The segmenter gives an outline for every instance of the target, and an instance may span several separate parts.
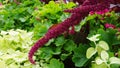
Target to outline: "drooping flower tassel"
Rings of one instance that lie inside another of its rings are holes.
[[[45,44],[52,38],[54,38],[63,33],[63,32],[68,30],[70,26],[77,24],[72,22],[76,21],[75,20],[79,18],[80,21],[83,17],[84,17],[86,16],[82,16],[78,14],[72,14],[71,17],[66,19],[66,20],[55,27],[49,30],[48,31],[45,35],[46,36],[44,36],[34,44],[34,46],[30,49],[29,54],[29,56],[28,56],[31,63],[34,64],[35,64],[35,61],[33,59],[34,53],[41,47]]]
[[[36,42],[32,48],[30,49],[28,59],[29,57],[29,61],[33,64],[35,64],[35,61],[33,59],[34,54],[39,48],[40,47],[44,45],[44,44],[48,42],[48,38],[44,37],[42,38]]]

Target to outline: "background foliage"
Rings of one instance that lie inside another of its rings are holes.
[[[67,67],[76,68],[119,68],[120,66],[120,29],[119,31],[120,23],[120,14],[118,13],[112,12],[108,12],[101,14],[99,12],[95,12],[92,14],[90,13],[86,18],[81,21],[79,25],[75,26],[75,32],[77,32],[73,35],[69,34],[69,32],[66,32],[56,38],[52,39],[44,46],[37,51],[34,57],[37,63],[36,65],[31,65],[31,64],[28,60],[28,52],[32,45],[48,31],[54,24],[58,24],[63,21],[68,17],[71,15],[63,12],[63,10],[72,8],[76,6],[74,3],[70,2],[66,4],[64,3],[57,3],[53,1],[51,1],[47,4],[42,3],[38,0],[23,0],[17,1],[20,3],[18,4],[16,3],[12,0],[6,0],[4,1],[0,0],[2,4],[1,6],[0,4],[0,68],[69,68]],[[105,23],[111,24],[115,26],[115,28],[111,27],[112,28],[105,28]]]

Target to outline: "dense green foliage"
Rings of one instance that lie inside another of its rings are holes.
[[[4,7],[0,9],[0,23],[1,21],[0,26],[1,26],[0,29],[1,30],[16,29],[20,28],[18,29],[32,30],[30,29],[33,29],[28,27],[33,27],[33,25],[34,24],[30,23],[32,16],[33,11],[34,11],[36,6],[41,6],[42,4],[38,1],[40,0],[31,1],[27,0],[29,1],[25,1],[21,3],[20,4],[20,5],[15,4],[17,3],[11,2],[6,3],[2,2],[5,3],[3,5]]]
[[[103,14],[99,14],[99,13],[93,11],[94,13],[95,14],[90,14],[78,24],[75,28],[76,33],[73,35],[69,34],[67,31],[65,32],[61,35],[53,39],[52,39],[44,46],[37,51],[34,57],[37,63],[36,65],[32,65],[28,60],[28,52],[33,44],[40,38],[49,30],[52,25],[57,24],[58,24],[63,21],[68,17],[71,15],[67,13],[64,13],[63,10],[70,8],[72,8],[76,6],[75,4],[71,2],[66,4],[64,3],[56,3],[53,1],[51,1],[47,4],[42,3],[38,0],[29,0],[23,1],[25,0],[18,1],[20,2],[20,4],[16,4],[13,0],[7,1],[8,0],[2,1],[0,0],[3,4],[4,5],[0,5],[0,68],[69,68],[67,67],[76,68],[119,68],[120,66],[120,23],[119,18],[120,20],[120,15],[119,13],[111,12],[107,12]],[[112,24],[116,27],[105,28],[105,23]]]

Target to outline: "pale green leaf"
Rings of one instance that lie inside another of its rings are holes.
[[[96,57],[95,61],[97,65],[98,64],[99,65],[103,63],[103,59],[102,61],[100,57]]]
[[[88,58],[88,59],[92,57],[96,52],[95,48],[91,47],[87,49],[86,57]]]
[[[5,62],[4,61],[0,61],[0,68],[6,68]]]
[[[19,65],[18,65],[14,63],[11,64],[7,67],[10,68],[19,68]]]
[[[93,36],[88,38],[88,36],[87,39],[89,39],[89,40],[94,42],[99,40],[99,38],[97,38],[101,35],[99,34],[95,34],[97,35],[93,35]]]
[[[108,44],[104,41],[100,41],[98,45],[105,50],[109,50],[109,48]]]
[[[3,35],[5,35],[9,32],[3,31],[2,30],[0,34]]]
[[[24,66],[19,63],[23,63],[28,61],[28,52],[30,48],[32,43],[33,43],[32,36],[33,38],[33,32],[26,32],[28,31],[18,29],[16,30],[11,29],[11,30],[6,31],[2,31],[0,34],[0,59],[4,61],[4,62],[5,63],[1,62],[0,63],[0,68],[3,68],[4,68],[4,66],[6,65],[6,67],[5,68],[20,68],[18,67],[25,68],[25,66]],[[27,66],[27,68],[32,68],[31,65],[29,66]],[[6,64],[4,65],[4,63]],[[2,67],[1,66],[2,64]]]
[[[106,51],[102,51],[101,54],[101,58],[102,60],[107,62],[107,61],[109,58],[109,56],[107,52]]]
[[[24,18],[20,18],[18,19],[22,22],[25,22],[27,20]]]
[[[96,48],[98,55],[101,55],[102,50],[103,50],[100,46],[96,45]]]
[[[110,64],[120,64],[120,58],[115,57],[111,57],[110,60]]]

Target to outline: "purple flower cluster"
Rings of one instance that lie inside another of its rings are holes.
[[[110,28],[115,29],[116,27],[116,26],[112,24],[107,23],[103,26],[105,26],[105,28]]]
[[[110,11],[107,9],[103,10],[101,10],[96,12],[96,14],[98,14],[102,15]]]
[[[96,13],[97,14],[102,15],[110,11],[107,9],[103,9],[105,10],[95,11],[90,11],[89,14],[92,15]]]

